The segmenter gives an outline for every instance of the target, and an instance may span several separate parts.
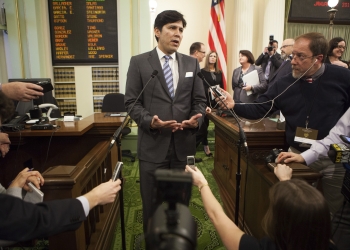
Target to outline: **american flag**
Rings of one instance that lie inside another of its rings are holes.
[[[227,72],[227,55],[225,27],[224,10],[224,0],[212,0],[211,9],[211,15],[209,31],[209,36],[208,41],[210,49],[217,52],[218,56],[218,60],[219,66],[223,73],[223,81],[224,87],[226,90]]]

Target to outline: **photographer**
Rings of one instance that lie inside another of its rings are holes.
[[[278,47],[278,42],[272,38],[274,37],[270,35],[270,41],[268,46],[264,48],[264,49],[263,53],[259,56],[255,63],[257,66],[261,66],[263,71],[265,75],[265,79],[269,82],[273,76],[275,71],[280,67],[283,62],[283,59],[282,59],[280,54],[276,52]]]
[[[340,135],[350,135],[350,108],[349,108],[330,131],[328,136],[321,140],[316,141],[311,147],[310,149],[300,154],[296,154],[291,152],[283,152],[279,154],[276,160],[278,163],[282,162],[287,163],[294,162],[305,163],[311,168],[318,171],[323,174],[322,185],[323,193],[333,215],[332,226],[335,231],[333,239],[339,250],[340,249],[350,249],[350,206],[347,202],[345,206],[341,205],[344,199],[341,190],[345,170],[342,164],[332,164],[327,155],[329,150],[330,144],[341,144],[343,143],[339,136]],[[326,168],[322,161],[330,161],[330,163]]]
[[[296,249],[300,250],[319,249],[329,249],[333,246],[330,242],[330,223],[329,210],[322,194],[304,181],[296,179],[289,180],[293,171],[286,165],[278,165],[275,169],[275,173],[281,181],[272,186],[269,193],[270,201],[270,205],[263,220],[263,227],[268,237],[263,238],[259,241],[253,237],[245,234],[226,215],[221,206],[212,193],[207,181],[197,166],[194,170],[186,165],[186,171],[192,173],[193,184],[199,187],[205,209],[218,232],[224,244],[227,249],[238,249],[242,250],[249,249]]]

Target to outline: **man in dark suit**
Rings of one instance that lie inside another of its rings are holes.
[[[280,67],[283,61],[280,54],[276,52],[278,47],[278,43],[276,40],[272,40],[272,45],[269,44],[269,46],[265,48],[263,52],[258,58],[255,63],[257,66],[261,66],[263,71],[265,75],[265,79],[269,82],[272,77],[273,76],[275,71]],[[271,47],[271,49],[270,50],[267,48]]]
[[[34,204],[26,202],[18,198],[8,195],[0,194],[0,240],[23,241],[50,236],[61,232],[75,230],[80,226],[82,221],[86,219],[90,210],[98,205],[103,205],[114,201],[117,193],[120,189],[121,180],[114,181],[116,182],[109,181],[98,186],[86,194],[75,199],[58,200]]]
[[[194,58],[176,52],[181,42],[186,22],[182,14],[176,11],[164,11],[156,17],[154,25],[155,35],[158,45],[154,50],[131,58],[127,77],[125,99],[125,105],[131,117],[138,125],[138,152],[140,175],[140,186],[143,205],[143,220],[144,232],[146,232],[148,220],[153,214],[156,208],[153,192],[154,184],[154,173],[156,169],[177,169],[184,170],[187,156],[195,154],[195,133],[202,124],[205,113],[206,101],[202,81],[196,74],[200,71],[198,61]],[[158,70],[158,75],[151,80],[138,101],[136,100],[154,70]],[[130,110],[135,101],[135,106]]]
[[[290,38],[284,40],[280,49],[281,51],[281,57],[283,61],[283,62],[271,78],[270,81],[269,87],[276,81],[286,75],[291,73],[292,72],[291,59],[291,55],[293,50],[294,40],[295,39]]]
[[[206,55],[206,49],[204,44],[200,42],[194,42],[190,47],[190,56],[196,58],[200,64],[201,61],[202,62]]]

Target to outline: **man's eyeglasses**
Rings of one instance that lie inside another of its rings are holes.
[[[294,46],[292,44],[290,45],[284,45],[281,47],[279,48],[281,49],[285,48],[289,46]]]
[[[296,53],[292,53],[291,55],[292,59],[294,59],[299,61],[303,61],[308,58],[314,57],[314,55],[309,56],[303,55],[305,54]]]
[[[203,54],[207,53],[199,50],[199,52],[203,53]]]
[[[338,45],[337,48],[340,49],[346,50],[346,46]]]

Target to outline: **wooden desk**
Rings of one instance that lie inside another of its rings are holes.
[[[271,186],[279,180],[276,177],[265,164],[265,158],[273,148],[279,148],[286,149],[285,134],[283,130],[276,130],[277,124],[267,118],[256,124],[252,124],[256,121],[240,122],[246,134],[249,151],[248,160],[244,148],[242,151],[240,164],[242,177],[241,180],[239,220],[240,227],[242,228],[242,216],[245,205],[245,232],[258,238],[265,236],[261,226],[261,222],[267,210],[269,203],[268,193]],[[208,115],[209,119],[215,123],[215,148],[214,169],[212,173],[220,189],[220,194],[227,215],[234,221],[234,215],[236,196],[236,188],[237,156],[237,144],[239,137],[237,122],[232,117],[226,118],[219,117],[214,113]],[[316,181],[321,175],[312,170],[304,170],[302,171],[293,171],[293,178],[303,178],[310,182]],[[248,174],[246,190],[245,188],[247,169],[248,164]]]
[[[25,167],[33,167],[43,173],[45,184],[42,189],[45,194],[44,201],[55,199],[74,198],[80,196],[110,177],[121,150],[115,144],[108,153],[111,137],[122,122],[125,117],[105,117],[103,113],[98,113],[78,121],[72,122],[54,121],[58,128],[54,130],[24,130],[20,132],[10,133],[11,147],[10,153],[4,158],[0,158],[1,183],[8,183]],[[113,238],[119,214],[119,199],[112,204],[98,207],[91,211],[88,218],[79,229],[73,232],[67,232],[49,238],[49,249],[62,249],[62,245],[67,249],[108,249]],[[103,173],[106,168],[106,174]]]

